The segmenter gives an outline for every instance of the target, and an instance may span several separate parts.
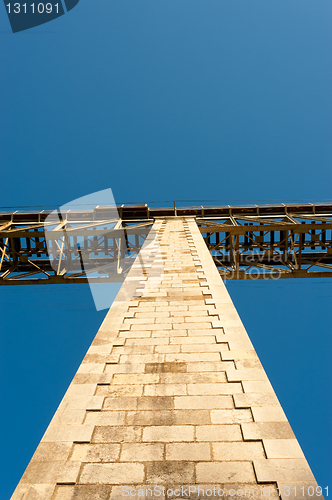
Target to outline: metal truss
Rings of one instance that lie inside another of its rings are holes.
[[[215,263],[223,279],[262,279],[332,277],[332,206],[285,206],[273,209],[269,207],[256,207],[256,213],[244,213],[242,209],[230,207],[228,215],[223,217],[215,218],[196,218],[197,222]]]
[[[106,282],[123,281],[157,217],[194,217],[223,279],[241,279],[325,277],[332,277],[332,204],[310,204],[297,205],[262,205],[205,207],[153,208],[146,206],[117,206],[120,219],[114,220],[114,213],[107,207],[98,207],[90,211],[69,211],[62,215],[60,224],[52,224],[49,220],[49,211],[0,213],[0,285],[35,284],[56,284]]]
[[[114,209],[108,213],[102,209],[97,208],[89,212],[69,211],[60,215],[60,225],[58,216],[52,221],[48,212],[0,214],[0,285],[31,284],[54,284],[119,282],[123,281],[140,250],[151,227],[154,219],[136,220],[128,220],[114,219]]]

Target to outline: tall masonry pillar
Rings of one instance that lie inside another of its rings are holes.
[[[127,291],[143,286],[138,277],[136,261],[77,372],[13,495],[11,500],[114,500],[140,498],[204,500],[208,497],[220,500],[229,497],[238,500],[247,497],[274,500],[279,499],[278,488],[282,499],[305,500],[324,497],[314,492],[317,484],[242,323],[215,266],[194,219],[195,218],[158,218],[153,226],[156,236],[154,242],[148,248],[151,267],[162,268],[162,273],[152,289],[131,300]]]

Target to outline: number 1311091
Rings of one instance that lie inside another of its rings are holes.
[[[57,14],[59,13],[59,4],[52,5],[51,3],[34,3],[30,4],[24,3],[25,4],[16,3],[12,5],[10,3],[6,5],[8,10],[8,14],[15,13],[15,14],[24,13],[31,13],[33,14],[38,13],[40,14],[45,13],[50,14],[54,9]]]

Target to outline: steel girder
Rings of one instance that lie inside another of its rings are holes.
[[[156,217],[194,217],[223,279],[241,279],[325,277],[332,276],[332,204],[316,204],[225,206],[213,207],[151,208],[147,206],[119,206],[118,210],[121,218],[112,226],[108,207],[98,207],[88,212],[67,212],[59,226],[48,228],[47,218],[50,213],[46,211],[32,212],[0,212],[0,285],[29,284],[60,284],[94,282],[123,281],[140,249]],[[49,251],[53,252],[53,263],[49,257]],[[47,249],[46,232],[49,244]]]

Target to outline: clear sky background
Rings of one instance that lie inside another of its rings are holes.
[[[4,6],[0,8],[1,113],[0,156],[2,177],[0,206],[5,207],[55,207],[104,188],[111,188],[117,203],[187,200],[181,204],[200,204],[206,200],[230,203],[306,201],[331,200],[332,171],[331,122],[332,115],[331,28],[332,4],[330,0],[82,0],[70,13],[42,27],[12,35]],[[40,287],[4,287],[0,289],[1,337],[1,462],[0,499],[8,500],[48,424],[106,312],[96,313],[88,285]],[[332,486],[331,475],[331,279],[234,282],[226,284],[245,324],[320,486]]]

